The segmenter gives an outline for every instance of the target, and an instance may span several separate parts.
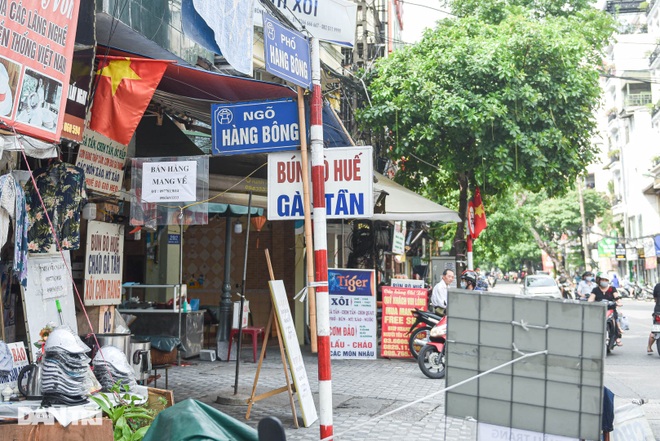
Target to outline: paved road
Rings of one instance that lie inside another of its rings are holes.
[[[335,440],[404,440],[430,437],[439,440],[460,441],[477,439],[476,423],[444,416],[444,394],[440,393],[420,403],[414,402],[443,389],[445,380],[427,380],[413,360],[379,359],[374,361],[341,360],[332,362],[333,412]],[[216,404],[216,397],[231,398],[247,398],[251,392],[256,372],[256,365],[252,363],[251,348],[244,348],[241,360],[238,395],[234,396],[235,362],[204,362],[197,359],[191,360],[192,365],[172,368],[169,374],[169,387],[174,390],[176,402],[190,397],[202,401],[256,428],[258,421],[265,416],[276,416],[282,421],[287,433],[287,440],[302,440],[319,439],[318,421],[305,429],[297,406],[300,428],[296,430],[287,393],[273,396],[253,404],[250,420],[245,420],[247,405]],[[642,406],[656,439],[660,439],[660,382],[655,379],[660,359],[659,355],[647,356],[645,343],[648,333],[652,303],[627,300],[621,312],[630,318],[631,328],[624,336],[624,346],[616,348],[613,354],[606,358],[605,384],[614,391],[616,407],[636,399],[644,399],[648,402]],[[269,345],[267,356],[261,369],[256,394],[261,394],[286,385],[279,351],[276,345]],[[316,357],[303,347],[303,354],[312,391],[318,406],[318,390]],[[515,293],[519,292],[519,285],[502,283],[498,288]],[[380,420],[376,417],[404,406],[409,406]],[[164,387],[162,378],[157,385]]]

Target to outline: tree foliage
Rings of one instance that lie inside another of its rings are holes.
[[[522,191],[503,195],[496,200],[493,214],[488,217],[489,227],[480,237],[475,246],[476,259],[507,269],[518,269],[527,262],[536,263],[541,261],[541,249],[545,250],[555,262],[556,267],[560,272],[564,269],[559,255],[565,253],[566,248],[571,248],[579,255],[580,265],[584,265],[580,243],[580,236],[582,225],[577,191],[572,190],[560,197],[548,198],[545,192],[533,193]],[[593,226],[597,218],[602,220],[609,211],[609,200],[602,194],[590,189],[583,191],[586,223],[587,228]]]
[[[589,139],[595,127],[592,114],[600,95],[598,73],[601,51],[612,32],[612,21],[603,13],[584,7],[576,1],[571,14],[557,14],[561,6],[530,9],[525,5],[510,7],[491,1],[490,13],[483,2],[464,0],[460,5],[464,17],[439,21],[435,30],[426,32],[420,42],[378,61],[368,77],[372,106],[363,109],[358,116],[364,127],[385,127],[380,144],[402,168],[396,179],[418,190],[428,186],[441,193],[450,188],[459,188],[459,201],[456,205],[461,216],[465,214],[469,188],[480,184],[485,195],[501,194],[516,182],[531,191],[545,190],[550,196],[563,193],[593,158],[595,150]],[[464,239],[464,228],[460,223],[457,227],[457,241]],[[544,0],[548,5],[555,5],[554,0]]]

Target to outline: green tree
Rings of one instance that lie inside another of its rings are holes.
[[[612,33],[612,20],[602,12],[575,4],[571,14],[552,15],[551,7],[534,10],[500,5],[489,12],[470,14],[470,9],[484,2],[475,2],[471,7],[466,0],[463,4],[464,18],[441,20],[433,31],[427,31],[420,42],[378,61],[368,77],[372,105],[362,110],[358,116],[364,127],[384,127],[375,143],[401,167],[396,179],[419,191],[440,195],[458,187],[459,199],[454,205],[436,196],[436,200],[457,208],[461,216],[465,215],[470,188],[480,184],[484,196],[499,194],[516,182],[531,191],[545,190],[549,195],[562,194],[593,158],[595,150],[589,139],[595,127],[592,111],[597,105],[600,94],[598,79],[601,51]],[[464,252],[465,237],[464,222],[457,224],[454,242],[460,255]]]
[[[524,262],[541,262],[541,250],[547,252],[559,273],[565,270],[560,254],[564,254],[565,244],[580,244],[580,233],[582,226],[577,192],[573,189],[561,197],[548,198],[546,191],[532,193],[527,191],[511,192],[496,199],[493,214],[488,217],[489,226],[479,238],[475,251],[476,258],[480,261],[493,262],[501,268],[517,268]],[[589,189],[583,192],[587,228],[592,227],[598,218],[606,229],[610,210],[610,205],[605,195]]]

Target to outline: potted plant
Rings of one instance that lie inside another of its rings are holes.
[[[126,384],[123,389],[118,381],[111,389],[111,394],[101,393],[96,396],[89,396],[93,401],[100,406],[102,411],[112,420],[114,431],[114,441],[139,441],[143,439],[155,417],[156,411],[148,408],[143,404],[138,404],[139,398],[128,393],[129,388]],[[113,395],[115,400],[110,400],[109,395]],[[162,397],[159,399],[165,401]]]

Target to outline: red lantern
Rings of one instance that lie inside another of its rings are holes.
[[[258,216],[254,217],[251,217],[251,223],[254,229],[259,233],[265,224],[267,220],[265,216]],[[257,237],[257,248],[259,248],[259,234]]]

